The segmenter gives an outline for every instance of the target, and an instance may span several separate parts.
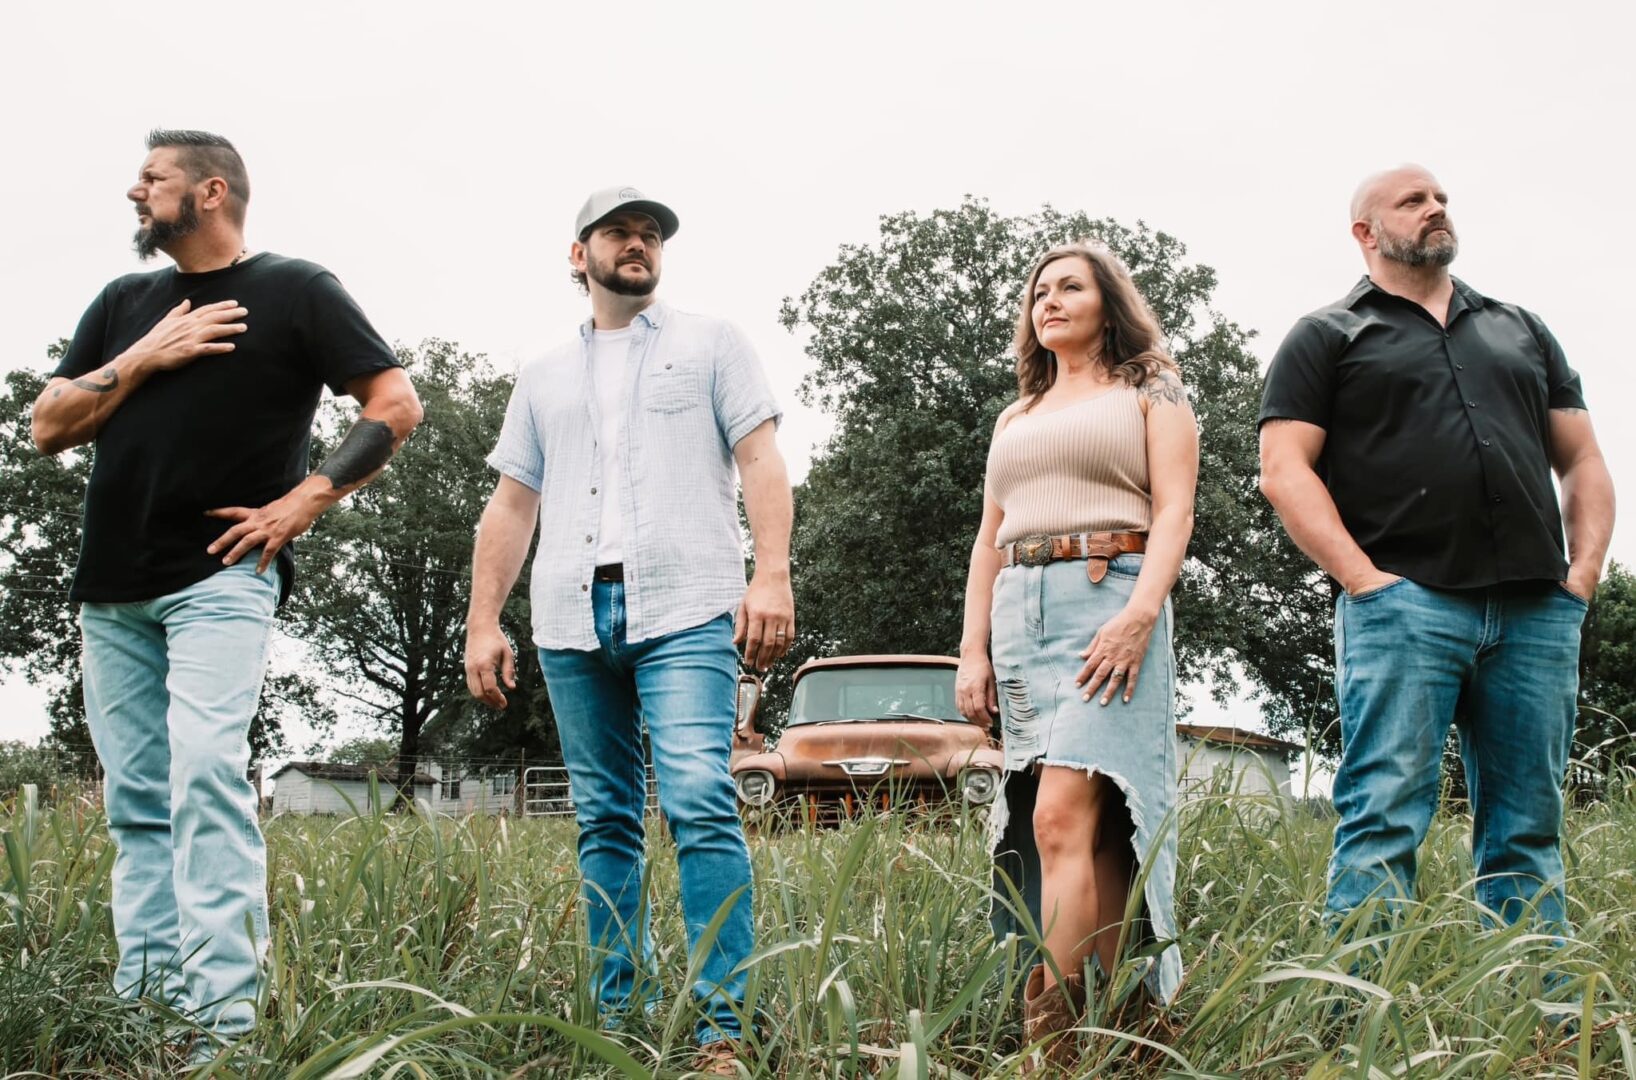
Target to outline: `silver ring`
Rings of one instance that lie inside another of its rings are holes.
[[[1110,673],[1110,677],[1116,677],[1123,678],[1126,673],[1124,669],[1114,668]]]
[[[785,638],[786,634],[784,631],[780,630],[776,631],[774,636],[777,638]]]

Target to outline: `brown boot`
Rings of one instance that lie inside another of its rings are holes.
[[[693,1062],[692,1070],[694,1074],[709,1077],[739,1077],[741,1073],[738,1060],[740,1047],[738,1040],[727,1038],[703,1045],[699,1048]]]
[[[1045,967],[1037,964],[1029,973],[1024,993],[1024,1039],[1031,1046],[1046,1040],[1040,1050],[1046,1065],[1065,1070],[1071,1069],[1079,1059],[1078,1039],[1071,1030],[1081,1022],[1085,1007],[1085,995],[1082,976],[1068,976],[1048,990],[1044,989]],[[1030,1060],[1022,1069],[1025,1074],[1036,1074],[1031,1052]]]

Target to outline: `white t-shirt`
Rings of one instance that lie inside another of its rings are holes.
[[[595,563],[602,565],[623,562],[622,528],[620,509],[620,437],[628,404],[626,359],[633,330],[628,327],[617,330],[594,330],[593,367],[600,419],[599,446],[601,473],[600,495],[601,505]]]

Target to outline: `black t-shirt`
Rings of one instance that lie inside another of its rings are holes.
[[[75,378],[96,370],[129,348],[185,297],[194,307],[231,299],[248,310],[231,353],[201,356],[182,368],[153,374],[109,417],[96,437],[94,463],[86,495],[81,552],[69,599],[108,603],[148,600],[174,592],[222,570],[221,555],[205,551],[233,523],[204,515],[210,509],[235,506],[259,507],[284,495],[307,475],[311,426],[324,384],[339,396],[348,380],[400,364],[334,275],[313,263],[260,252],[231,267],[191,275],[172,268],[118,278],[88,307],[54,376]],[[286,596],[294,573],[288,546],[279,554]]]
[[[1585,408],[1579,379],[1540,318],[1513,305],[1493,301],[1456,279],[1445,328],[1416,302],[1385,292],[1365,276],[1346,298],[1300,319],[1279,348],[1267,374],[1259,422],[1281,417],[1309,422],[1327,430],[1319,467],[1347,530],[1380,569],[1435,588],[1481,587],[1509,581],[1562,580],[1566,574],[1561,516],[1551,478],[1549,409]]]

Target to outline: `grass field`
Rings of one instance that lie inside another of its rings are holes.
[[[1636,1076],[1636,783],[1624,781],[1605,802],[1574,810],[1567,833],[1569,892],[1578,934],[1564,946],[1521,929],[1488,930],[1469,895],[1468,821],[1442,815],[1423,854],[1421,903],[1390,929],[1340,945],[1319,919],[1331,821],[1312,809],[1220,794],[1188,803],[1182,823],[1177,898],[1186,980],[1169,1017],[1089,1040],[1083,1076]],[[691,1054],[692,1005],[673,996],[635,1031],[598,1035],[584,985],[589,956],[577,918],[572,824],[558,821],[365,816],[347,819],[279,819],[269,822],[273,991],[262,1027],[210,1066],[214,1076],[643,1076],[681,1074]],[[747,1065],[757,1077],[1000,1077],[1017,1074],[1024,944],[992,941],[986,918],[987,861],[980,822],[896,817],[752,838],[760,948],[749,979],[764,1022]],[[20,798],[5,816],[5,864],[0,869],[0,1074],[121,1077],[181,1074],[165,1049],[161,1008],[126,1006],[107,991],[114,950],[106,903],[112,852],[97,810],[81,799],[38,809]],[[673,850],[663,838],[652,841],[656,933],[665,987],[687,984]]]

